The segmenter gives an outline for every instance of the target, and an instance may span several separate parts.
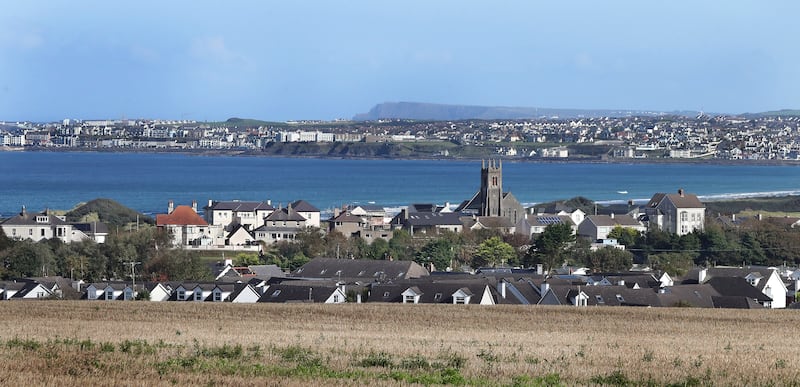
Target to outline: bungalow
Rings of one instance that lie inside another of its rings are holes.
[[[454,304],[469,304],[492,305],[496,304],[495,297],[491,287],[485,279],[452,280],[436,281],[429,279],[419,279],[392,283],[377,283],[372,285],[367,302],[388,302],[416,304],[423,303]]]
[[[301,302],[322,303],[332,303],[336,304],[346,302],[346,296],[342,288],[328,284],[309,283],[306,281],[299,281],[303,283],[285,283],[270,285],[262,296],[258,300],[258,302],[279,303]]]

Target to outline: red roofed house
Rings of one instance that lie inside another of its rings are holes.
[[[193,201],[192,206],[181,205],[174,207],[173,201],[169,201],[168,214],[156,214],[156,225],[160,230],[164,230],[170,233],[173,239],[173,245],[178,246],[211,246],[215,244],[222,233],[222,227],[208,224],[201,216],[197,214],[197,206],[196,201]]]

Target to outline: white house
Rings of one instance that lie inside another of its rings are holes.
[[[690,233],[695,230],[701,231],[704,229],[705,215],[705,205],[700,202],[696,195],[683,192],[680,188],[676,194],[656,193],[646,205],[645,212],[649,220],[650,224],[656,225],[659,229],[680,235],[684,235]]]

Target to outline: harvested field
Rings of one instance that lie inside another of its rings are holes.
[[[518,306],[406,305],[217,304],[124,302],[40,301],[0,303],[0,347],[0,381],[5,385],[99,385],[209,384],[218,385],[385,385],[412,384],[523,385],[647,384],[654,385],[797,385],[800,378],[800,339],[789,329],[800,321],[795,311],[664,308],[586,308]]]

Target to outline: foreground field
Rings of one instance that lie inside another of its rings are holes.
[[[800,385],[800,339],[791,329],[800,321],[795,311],[736,311],[732,310],[538,307],[409,305],[311,305],[307,304],[267,305],[119,302],[44,301],[40,302],[0,302],[0,383],[4,385],[153,385],[158,384],[199,385],[386,385],[409,384],[528,385],[640,384],[655,385]]]

